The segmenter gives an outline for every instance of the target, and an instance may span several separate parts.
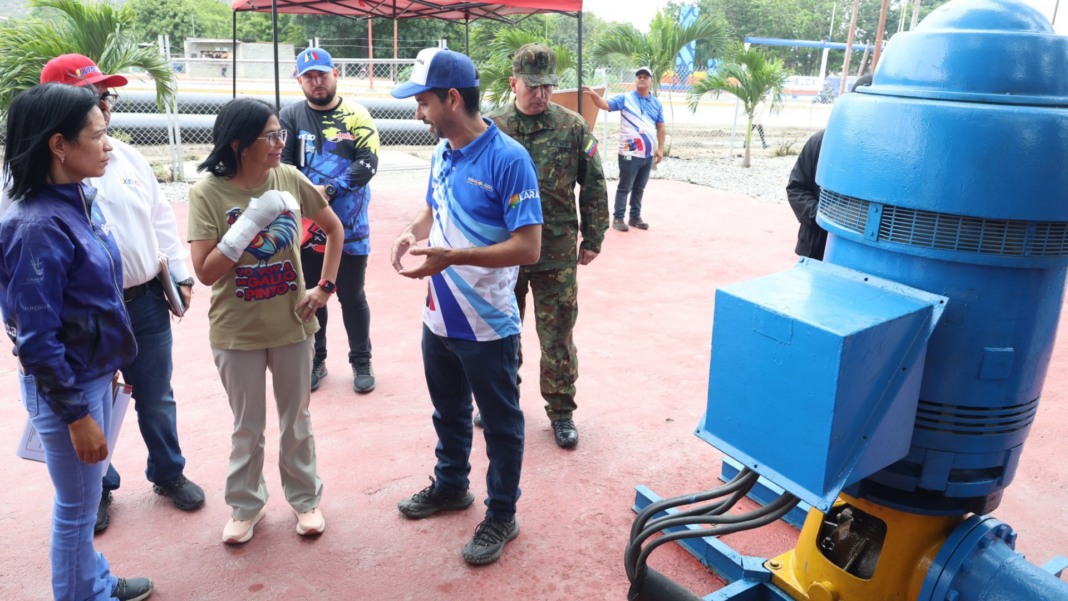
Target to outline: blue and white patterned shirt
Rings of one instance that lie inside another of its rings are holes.
[[[433,211],[434,220],[428,245],[448,248],[472,248],[485,247],[510,240],[512,232],[523,227],[543,223],[537,172],[535,165],[524,147],[499,131],[489,120],[485,120],[489,129],[462,149],[453,150],[445,139],[439,143],[432,158],[431,175],[426,201]],[[514,290],[519,267],[489,268],[466,265],[454,265],[431,277],[424,312],[424,323],[435,335],[475,341],[492,341],[521,333],[521,324]]]
[[[619,155],[646,158],[654,156],[657,146],[657,124],[664,122],[662,103],[652,94],[644,98],[636,90],[624,94],[615,96],[609,102],[609,111],[622,111],[621,120]]]

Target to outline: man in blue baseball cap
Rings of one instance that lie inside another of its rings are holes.
[[[478,566],[498,560],[506,543],[519,535],[519,525],[515,517],[524,443],[524,416],[520,407],[517,381],[520,320],[515,293],[519,266],[539,261],[543,220],[536,168],[527,150],[480,115],[477,69],[467,56],[441,48],[420,51],[410,81],[392,91],[397,98],[415,97],[417,115],[441,141],[434,152],[426,204],[395,242],[391,253],[393,266],[404,277],[430,279],[424,310],[422,349],[426,380],[434,408],[433,421],[438,438],[435,475],[430,486],[397,505],[402,514],[412,519],[423,519],[439,511],[467,509],[475,497],[469,492],[470,452],[473,434],[472,395],[481,412],[488,458],[486,516],[461,554],[467,562]],[[407,254],[427,257],[422,266],[403,268],[400,260]],[[418,241],[429,239],[429,246],[417,246]]]
[[[307,102],[291,104],[279,113],[281,128],[289,132],[281,160],[300,169],[329,200],[331,207],[345,226],[345,243],[336,281],[336,291],[348,340],[348,361],[352,370],[354,392],[369,393],[375,389],[375,377],[371,363],[370,312],[364,288],[366,269],[370,249],[368,206],[371,198],[370,181],[378,169],[379,135],[367,108],[349,99],[337,96],[337,70],[329,53],[321,48],[308,48],[297,55],[297,78]],[[313,222],[305,218],[302,225],[301,260],[306,287],[319,286],[327,237]],[[327,307],[323,306],[315,312],[321,328],[315,335],[315,350],[310,390],[316,391],[327,374]]]

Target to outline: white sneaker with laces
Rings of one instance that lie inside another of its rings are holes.
[[[301,513],[297,512],[298,522],[296,528],[297,533],[302,536],[310,536],[324,533],[326,524],[325,519],[319,508],[315,509]]]

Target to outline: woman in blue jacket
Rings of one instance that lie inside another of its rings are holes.
[[[44,448],[48,470],[55,488],[51,545],[52,584],[55,600],[141,600],[151,595],[153,584],[148,578],[122,579],[111,576],[108,561],[94,549],[93,532],[101,490],[103,463],[108,454],[106,433],[110,428],[113,377],[118,369],[132,360],[137,350],[123,302],[119,251],[99,208],[93,205],[96,190],[82,183],[86,178],[103,176],[110,149],[98,95],[90,88],[45,83],[22,93],[11,103],[2,178],[15,202],[0,220],[0,311],[19,363],[22,399]]]

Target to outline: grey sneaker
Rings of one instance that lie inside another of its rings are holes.
[[[354,391],[361,393],[367,393],[375,390],[375,378],[370,359],[365,359],[356,361],[352,366],[354,381]]]
[[[447,496],[436,488],[434,478],[430,477],[431,485],[407,499],[398,502],[398,510],[407,517],[413,519],[423,519],[437,512],[447,510],[459,510],[466,509],[474,503],[474,495],[469,491],[453,496]]]
[[[480,412],[476,412],[476,413],[473,419],[473,424],[477,427],[482,428],[483,424]]]
[[[619,231],[625,232],[629,230],[628,225],[621,219],[613,219],[612,224],[613,228]]]
[[[473,565],[483,565],[495,562],[499,559],[506,544],[517,537],[520,531],[518,521],[514,518],[509,522],[504,522],[492,517],[487,516],[483,522],[477,527],[473,538],[464,548],[462,554],[464,560]]]
[[[328,371],[324,361],[313,366],[311,377],[311,391],[316,391],[320,386],[321,380],[328,375]]]
[[[133,578],[129,579],[119,578],[111,596],[115,599],[122,601],[141,601],[151,596],[154,587],[151,579],[147,578]]]
[[[649,224],[641,219],[640,217],[633,217],[628,221],[629,226],[642,230],[646,230],[649,229]]]

